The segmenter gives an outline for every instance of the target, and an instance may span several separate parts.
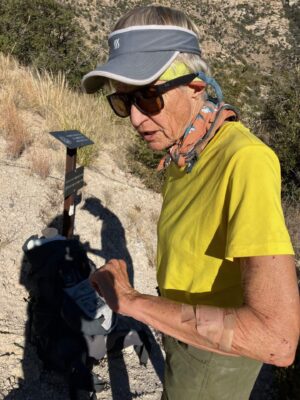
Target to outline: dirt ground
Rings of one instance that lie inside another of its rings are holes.
[[[61,214],[63,204],[62,193],[62,177],[49,177],[45,180],[31,174],[24,157],[15,162],[6,159],[3,151],[0,155],[1,170],[0,237],[0,379],[0,399],[60,400],[68,398],[64,381],[58,375],[44,371],[33,346],[29,344],[25,337],[27,318],[27,303],[28,293],[21,280],[21,273],[24,266],[22,246],[26,239],[34,234],[41,234],[41,230]],[[85,186],[82,191],[81,200],[76,208],[76,220],[75,233],[88,248],[88,256],[100,267],[106,259],[122,256],[126,259],[133,276],[135,286],[138,290],[148,293],[156,294],[155,271],[153,264],[155,251],[155,223],[159,213],[161,201],[159,195],[148,191],[139,181],[120,170],[103,155],[100,163],[91,169],[85,169]],[[152,345],[152,352],[146,367],[140,365],[138,357],[131,346],[121,352],[111,354],[94,367],[94,371],[109,383],[104,391],[98,394],[98,399],[126,399],[139,398],[150,400],[159,399],[162,388],[161,382],[163,373],[163,353],[158,343],[160,339],[158,334],[148,330]],[[2,150],[5,146],[4,140],[0,138]]]
[[[50,176],[45,180],[31,173],[27,165],[26,156],[14,161],[8,160],[3,151],[5,144],[0,136],[1,189],[0,198],[0,369],[0,400],[68,400],[67,385],[60,375],[44,370],[41,362],[36,355],[36,350],[28,341],[25,333],[28,325],[27,310],[28,293],[21,277],[24,265],[22,246],[26,239],[34,234],[41,234],[41,230],[61,214],[63,201],[62,196],[63,179],[58,176]],[[94,167],[85,169],[85,186],[82,191],[76,207],[76,220],[75,233],[87,247],[89,257],[99,266],[112,257],[121,257],[126,259],[137,290],[154,295],[156,286],[154,265],[156,242],[156,223],[161,205],[160,195],[147,190],[138,179],[119,169],[111,159],[104,153]],[[164,355],[161,345],[160,334],[145,327],[152,346],[147,366],[142,366],[132,346],[121,351],[113,353],[103,359],[94,366],[94,372],[107,382],[105,390],[97,394],[98,400],[129,400],[137,398],[145,400],[160,400],[162,387]],[[272,367],[265,366],[250,400],[274,400],[272,385],[273,380]]]

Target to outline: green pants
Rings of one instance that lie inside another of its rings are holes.
[[[166,354],[164,390],[162,395],[161,400],[248,400],[253,386],[262,365],[262,363],[258,361],[243,357],[234,357],[219,355],[215,353],[200,350],[169,337],[164,337],[164,345]]]

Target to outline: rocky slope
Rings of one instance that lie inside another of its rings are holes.
[[[216,60],[228,63],[239,63],[255,65],[266,71],[280,60],[283,54],[287,55],[295,45],[295,40],[290,24],[290,14],[299,3],[299,0],[271,0],[267,2],[260,0],[254,0],[250,2],[243,0],[164,0],[155,2],[161,5],[173,7],[183,10],[195,21],[200,31],[203,50],[206,58],[211,61]],[[79,23],[84,26],[90,39],[90,45],[99,49],[99,59],[104,59],[107,53],[106,36],[118,18],[127,11],[139,5],[153,4],[153,1],[145,0],[59,0],[63,3],[67,3],[75,8]]]

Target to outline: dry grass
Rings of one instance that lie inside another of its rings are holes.
[[[31,154],[30,161],[31,167],[31,171],[36,174],[40,176],[42,179],[46,179],[50,174],[51,170],[51,162],[49,154],[44,150],[40,150],[40,152],[36,148]]]
[[[39,217],[44,226],[48,226],[61,212],[62,210],[63,200],[63,196],[60,188],[60,191],[58,186],[57,188],[53,187],[51,193],[47,193],[47,203],[48,207],[40,208],[39,213]]]
[[[31,137],[22,120],[12,99],[9,99],[3,108],[1,113],[2,121],[2,126],[5,132],[7,143],[6,149],[6,153],[9,158],[15,159],[21,156],[25,149],[30,145],[31,141]]]
[[[131,209],[130,207],[126,214],[129,221],[130,221],[130,225],[136,227],[140,225],[142,221],[141,222],[142,218],[140,210],[139,212],[136,207],[132,207]]]
[[[0,103],[5,104],[9,100],[15,104],[18,110],[26,110],[39,115],[44,118],[46,123],[44,128],[48,131],[65,130],[78,130],[95,142],[95,146],[88,146],[80,150],[78,159],[80,164],[85,165],[90,165],[95,158],[99,149],[106,148],[109,141],[109,149],[112,154],[117,154],[121,145],[123,149],[130,139],[126,139],[129,135],[130,129],[128,123],[121,121],[116,122],[108,105],[103,95],[97,95],[93,96],[75,92],[68,88],[64,75],[59,75],[55,77],[48,73],[41,74],[28,68],[22,67],[12,58],[0,54]]]
[[[112,144],[117,136],[117,131],[113,119],[112,114],[103,96],[100,95],[92,96],[81,93],[76,93],[68,88],[68,86],[63,75],[54,77],[47,73],[41,74],[29,71],[29,80],[24,88],[24,98],[28,104],[46,119],[47,124],[49,131],[64,130],[78,130],[95,142],[95,146],[87,146],[80,150],[79,155],[79,162],[83,165],[90,165],[97,154],[98,149],[104,146],[108,138]]]

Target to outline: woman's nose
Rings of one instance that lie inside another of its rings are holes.
[[[130,116],[131,124],[132,124],[134,128],[138,128],[148,117],[144,114],[133,104],[132,103]]]

